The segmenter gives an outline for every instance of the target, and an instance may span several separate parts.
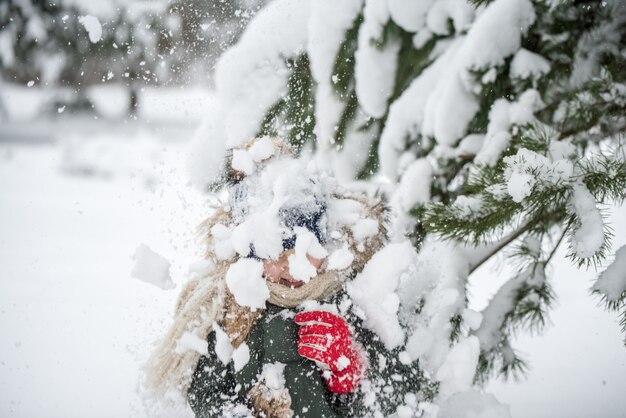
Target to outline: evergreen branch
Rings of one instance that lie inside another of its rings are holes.
[[[497,243],[488,253],[483,256],[480,260],[470,267],[469,275],[470,275],[482,265],[492,257],[498,253],[512,242],[519,238],[522,234],[526,233],[530,228],[532,224],[528,223]]]
[[[479,338],[481,346],[478,373],[476,377],[478,381],[485,381],[494,370],[506,378],[512,376],[517,377],[523,372],[525,364],[516,354],[510,345],[510,337],[518,327],[527,329],[532,332],[541,330],[547,321],[547,309],[554,300],[554,296],[545,276],[545,264],[541,262],[534,262],[502,286],[483,311],[483,321],[478,329],[472,333]]]
[[[564,228],[560,235],[559,239],[557,241],[552,250],[546,259],[545,262],[546,266],[549,263],[555,254],[562,241],[566,235],[567,231],[567,227],[565,228]]]
[[[626,158],[611,158],[604,155],[600,155],[595,158],[588,159],[579,164],[582,174],[582,180],[596,200],[604,203],[610,200],[620,203],[626,199]],[[618,151],[614,151],[612,156],[615,157]]]

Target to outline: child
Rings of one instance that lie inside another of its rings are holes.
[[[399,363],[397,352],[389,352],[372,332],[363,327],[343,286],[361,271],[371,256],[385,243],[384,208],[380,202],[371,202],[362,196],[342,194],[333,181],[302,161],[293,158],[288,147],[280,141],[263,138],[234,151],[228,165],[230,201],[207,221],[205,227],[208,244],[207,257],[216,266],[208,277],[192,280],[182,292],[177,305],[174,325],[152,360],[147,382],[160,391],[175,390],[184,392],[196,416],[328,417],[390,415],[417,390],[418,370]],[[209,344],[198,344],[206,338]]]

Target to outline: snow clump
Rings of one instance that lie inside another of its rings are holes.
[[[417,255],[413,246],[408,240],[401,243],[389,244],[374,255],[352,282],[347,283],[347,291],[356,306],[363,311],[364,326],[373,331],[380,337],[386,348],[390,350],[404,344],[405,335],[398,318],[398,313],[400,305],[400,299],[397,293],[398,284],[402,275],[411,265],[415,260]]]
[[[97,17],[89,15],[79,17],[79,21],[85,28],[88,33],[89,38],[92,43],[96,43],[101,40],[102,32],[102,27]]]
[[[232,356],[233,364],[235,372],[240,371],[249,361],[250,357],[250,353],[249,346],[244,342],[232,352]]]
[[[436,378],[441,382],[439,390],[439,396],[444,399],[455,393],[470,389],[472,385],[473,379],[478,365],[479,347],[479,342],[477,336],[470,336],[453,346],[448,353],[442,365],[437,371]]]
[[[402,324],[408,329],[407,343],[404,348],[406,353],[405,357],[408,362],[419,360],[422,367],[433,374],[446,362],[446,357],[449,350],[449,321],[452,316],[464,313],[465,305],[463,295],[465,291],[464,286],[469,270],[469,266],[461,251],[449,244],[433,241],[427,241],[417,257],[413,266],[401,280],[398,293],[401,297],[401,307],[399,316]],[[415,310],[415,306],[423,306],[418,314]]]
[[[522,48],[514,55],[510,69],[510,77],[513,78],[530,79],[536,80],[549,72],[551,68],[549,61],[544,58],[540,55],[531,52],[524,48]]]
[[[366,0],[363,14],[363,23],[359,29],[358,40],[358,47],[355,54],[355,78],[356,84],[355,88],[359,103],[368,114],[377,119],[384,115],[387,105],[387,101],[393,91],[397,61],[396,57],[400,49],[400,43],[397,39],[389,38],[384,49],[377,47],[372,41],[380,41],[383,37],[383,29],[389,18],[388,6],[386,0]]]
[[[354,259],[354,254],[350,250],[348,244],[343,244],[345,245],[336,250],[328,256],[326,268],[328,270],[342,270],[349,267],[352,263]]]
[[[615,255],[615,260],[607,267],[605,271],[601,273],[599,278],[593,287],[593,290],[598,292],[606,297],[610,302],[618,301],[626,291],[626,245],[618,249]]]
[[[233,156],[231,165],[234,170],[240,171],[247,175],[252,174],[255,170],[255,163],[258,163],[271,157],[275,151],[273,143],[269,137],[263,137],[255,142],[249,149],[237,149],[233,150]]]
[[[507,182],[507,189],[514,201],[519,203],[529,196],[535,186],[542,188],[552,185],[565,184],[570,183],[574,172],[574,167],[572,161],[565,159],[560,159],[552,162],[550,158],[522,147],[515,155],[503,158],[506,167],[504,172],[504,176]]]
[[[278,362],[274,362],[276,363],[265,364],[259,377],[259,381],[264,381],[266,387],[275,393],[279,393],[286,392],[284,372],[285,364]]]
[[[317,269],[308,261],[307,254],[318,259],[323,259],[329,254],[321,245],[314,234],[305,228],[299,227],[295,227],[294,231],[296,235],[295,252],[288,257],[289,271],[295,279],[306,283],[317,274]]]
[[[229,268],[226,274],[226,283],[230,291],[239,305],[249,307],[254,310],[264,308],[266,300],[270,297],[270,293],[263,276],[263,264],[259,261],[248,258],[243,258],[232,264]]]
[[[604,243],[605,239],[603,218],[599,210],[596,206],[596,201],[587,188],[582,183],[573,185],[573,192],[570,203],[573,211],[576,215],[580,224],[574,233],[571,245],[576,255],[581,258],[587,258],[591,257],[599,251]]]
[[[194,351],[200,353],[198,354],[207,355],[208,353],[208,344],[206,339],[201,338],[195,334],[189,332],[185,332],[178,341],[174,351],[178,354],[181,354],[188,351]]]
[[[212,327],[215,334],[216,341],[215,344],[215,352],[218,358],[224,365],[228,364],[231,360],[233,353],[234,348],[232,346],[229,338],[225,331],[216,323],[218,322],[213,322]]]
[[[176,286],[171,279],[169,270],[171,265],[169,261],[157,253],[152,250],[145,244],[140,244],[135,251],[133,258],[135,262],[131,274],[132,277],[153,285],[165,290],[174,288]]]

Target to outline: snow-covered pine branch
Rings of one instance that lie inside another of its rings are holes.
[[[463,256],[469,270],[456,278],[454,303],[435,303],[435,298],[452,294],[445,269],[427,269],[429,277],[395,289],[401,300],[400,312],[410,312],[403,324],[407,333],[404,361],[437,364],[437,357],[463,358],[484,376],[494,367],[505,374],[522,366],[509,342],[516,329],[539,329],[553,295],[544,269],[565,235],[573,260],[580,265],[596,265],[608,255],[610,232],[601,211],[606,203],[622,204],[626,188],[626,168],[623,143],[626,132],[626,57],[626,12],[618,0],[585,4],[547,0],[476,0],[473,5],[462,0],[276,0],[254,18],[238,44],[227,53],[217,66],[218,109],[205,124],[210,128],[198,142],[202,149],[217,149],[225,137],[230,148],[260,134],[287,136],[299,153],[330,173],[342,183],[386,195],[394,213],[389,230],[394,242],[410,238],[421,258],[447,240],[453,248],[460,241],[471,248]],[[519,271],[508,281],[484,312],[485,323],[464,311],[468,297],[462,290],[475,262],[517,247],[508,261],[521,262]],[[430,376],[445,388],[454,387],[444,366],[440,374],[433,366],[423,384],[431,386]],[[209,164],[195,164],[195,178],[206,180]],[[423,400],[446,403],[435,391]],[[454,389],[441,389],[451,397]],[[527,243],[538,242],[531,252]]]

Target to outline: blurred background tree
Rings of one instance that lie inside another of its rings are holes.
[[[238,39],[248,21],[265,2],[245,0],[203,1],[148,1],[112,2],[104,12],[95,11],[103,31],[98,42],[90,42],[87,31],[80,18],[93,13],[88,2],[40,0],[7,0],[0,3],[0,75],[4,81],[22,84],[33,83],[38,85],[70,87],[75,93],[60,100],[71,106],[91,106],[84,92],[85,87],[98,84],[122,84],[128,88],[128,108],[131,115],[136,113],[139,98],[138,89],[145,85],[167,85],[210,84],[214,65],[221,53]]]

